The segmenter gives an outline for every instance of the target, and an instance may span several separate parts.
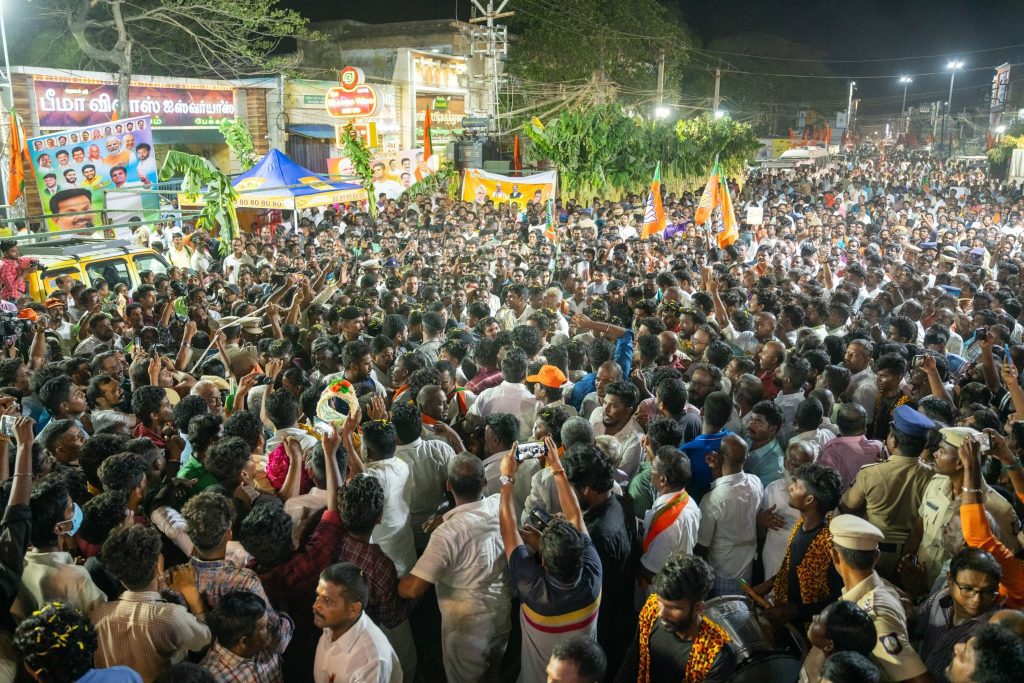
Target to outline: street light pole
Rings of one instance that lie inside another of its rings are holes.
[[[846,130],[847,144],[850,144],[851,139],[850,134],[852,119],[851,121],[852,101],[852,97],[853,91],[856,85],[855,81],[850,81],[849,86],[849,91],[847,113]]]
[[[946,115],[943,119],[942,135],[941,138],[943,144],[947,144],[946,137],[947,123],[947,119],[950,119],[952,110],[951,106],[952,102],[953,90],[956,71],[964,66],[964,62],[960,61],[952,61],[948,63],[947,68],[951,70],[951,75],[949,91],[946,107]],[[947,145],[947,153],[948,155],[951,151]],[[952,135],[951,124],[950,120],[950,133]]]
[[[908,128],[908,121],[906,117],[906,104],[908,85],[914,81],[911,77],[904,76],[900,78],[900,82],[904,84],[903,101],[901,111],[901,119],[903,123],[903,132],[906,133]]]

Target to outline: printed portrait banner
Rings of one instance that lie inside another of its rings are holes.
[[[159,213],[158,195],[119,191],[132,188],[147,188],[157,181],[157,169],[153,151],[151,117],[145,116],[105,122],[101,125],[66,130],[28,139],[28,143],[36,183],[45,215],[93,210],[106,211],[108,223],[116,224],[155,219]],[[99,214],[78,216],[67,216],[47,220],[50,231],[74,229],[103,224]],[[130,236],[130,228],[118,229],[118,237]]]
[[[489,198],[496,203],[511,203],[516,205],[521,212],[528,202],[542,203],[556,196],[557,172],[551,171],[520,177],[505,176],[486,172],[480,169],[467,169],[463,178],[462,200],[483,203]]]
[[[152,125],[159,128],[217,128],[220,120],[235,118],[236,110],[234,89],[193,86],[168,86],[149,84],[131,84],[129,91],[129,114],[136,116],[150,116]],[[64,80],[38,77],[33,79],[35,100],[40,128],[45,130],[70,128],[103,124],[111,120],[117,98],[117,85],[84,79]]]
[[[406,149],[378,155],[372,162],[374,190],[375,194],[383,193],[390,199],[398,199],[405,190],[437,171],[439,161],[436,153],[424,162],[422,149]],[[348,157],[329,157],[327,161],[328,175],[348,177],[353,176],[355,172]]]

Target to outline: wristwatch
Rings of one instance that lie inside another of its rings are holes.
[[[502,474],[499,479],[501,486],[513,485],[515,481],[513,477],[503,474]]]

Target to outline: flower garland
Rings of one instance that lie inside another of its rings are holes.
[[[823,527],[812,541],[796,570],[802,604],[812,604],[828,597],[830,592],[828,584],[828,570],[831,564],[832,537],[828,526],[832,516],[830,513],[826,518]],[[776,604],[787,604],[791,602],[788,592],[788,576],[791,560],[792,543],[803,522],[799,519],[794,526],[787,547],[783,562],[775,577],[773,589]]]
[[[889,415],[884,421],[880,422],[882,412],[881,407],[885,396],[881,393],[877,395],[874,415],[875,417],[875,424],[881,424],[888,425],[891,420],[892,413],[900,406],[910,402],[910,397],[901,392],[889,410]]]
[[[732,641],[729,636],[718,624],[703,616],[700,629],[691,647],[685,670],[684,683],[698,683],[705,680],[722,648]],[[650,635],[657,620],[660,609],[657,594],[652,594],[647,600],[639,616],[639,651],[637,683],[650,683],[650,656],[649,645]]]

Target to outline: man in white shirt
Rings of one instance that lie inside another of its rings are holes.
[[[247,254],[245,254],[243,245],[241,239],[234,239],[231,244],[232,252],[224,259],[223,270],[225,276],[229,284],[237,284],[240,272],[243,265],[253,267],[254,265],[252,258]]]
[[[419,408],[410,404],[393,406],[392,418],[395,428],[398,444],[395,451],[395,457],[404,462],[410,470],[408,485],[410,492],[410,521],[416,549],[421,549],[426,546],[427,536],[422,527],[444,502],[448,467],[455,456],[455,452],[446,441],[439,439],[425,440],[421,438],[421,420]]]
[[[275,433],[266,443],[265,452],[269,454],[289,436],[297,440],[304,455],[308,456],[311,451],[320,443],[319,439],[297,425],[298,413],[298,405],[294,395],[284,389],[280,389],[263,398],[269,420],[275,429]],[[254,412],[258,411],[260,407],[254,407]]]
[[[805,442],[814,450],[814,459],[817,460],[826,444],[837,437],[833,432],[821,425],[824,417],[824,408],[818,398],[806,398],[799,403],[796,409],[794,427],[787,443]]]
[[[651,482],[658,495],[651,510],[645,514],[641,548],[640,573],[645,583],[649,583],[663,566],[669,557],[677,553],[692,554],[697,539],[701,517],[701,512],[696,502],[684,489],[690,483],[691,471],[689,459],[674,446],[662,446],[655,454],[651,471]]]
[[[610,382],[605,389],[603,405],[591,414],[590,420],[595,436],[608,435],[614,437],[619,442],[621,459],[619,467],[630,478],[634,475],[639,467],[642,455],[640,436],[644,433],[633,416],[639,403],[639,395],[633,383],[622,381]]]
[[[734,433],[723,437],[719,451],[708,454],[709,464],[715,477],[710,491],[703,498],[700,505],[700,523],[697,539],[696,553],[706,558],[715,570],[715,583],[713,595],[739,595],[741,580],[750,583],[757,542],[756,521],[763,494],[763,487],[757,476],[742,472],[748,449],[746,442]]]
[[[793,528],[800,519],[800,512],[790,506],[788,488],[792,480],[793,473],[802,465],[813,462],[813,451],[807,443],[797,442],[787,448],[784,460],[784,476],[765,485],[757,521],[758,526],[767,530],[765,541],[762,551],[762,559],[766,576],[777,574],[786,554]]]
[[[324,630],[315,652],[314,683],[403,683],[402,670],[397,656],[385,635],[365,613],[364,608],[369,598],[369,587],[361,569],[353,563],[339,563],[330,566],[322,572],[316,591],[317,597],[313,605],[314,625]]]
[[[415,563],[416,557],[412,530],[410,524],[410,508],[412,488],[409,484],[410,468],[404,461],[396,457],[397,439],[394,424],[377,420],[364,423],[361,448],[364,456],[360,458],[357,451],[345,444],[349,454],[349,468],[353,475],[363,472],[377,479],[382,486],[385,496],[383,517],[373,532],[370,542],[378,544],[387,556],[394,562],[399,576],[406,575]]]
[[[448,468],[447,488],[455,499],[455,507],[444,514],[442,521],[431,534],[425,552],[410,573],[399,581],[398,590],[400,597],[413,600],[425,594],[432,585],[436,587],[439,607],[442,617],[442,635],[443,659],[448,681],[498,681],[498,671],[511,629],[510,601],[511,589],[498,519],[499,496],[483,497],[485,480],[482,461],[464,452],[456,456]]]
[[[867,423],[872,424],[878,390],[874,373],[870,367],[873,349],[873,345],[870,341],[858,339],[850,342],[847,348],[843,363],[850,371],[851,375],[850,382],[844,397],[845,401],[854,402],[862,406],[867,414]]]
[[[522,350],[513,348],[507,352],[500,365],[504,381],[497,386],[482,391],[467,413],[465,429],[468,431],[478,426],[492,413],[510,413],[520,420],[520,440],[525,441],[529,439],[539,403],[535,396],[523,384],[527,375],[528,363],[526,355]]]
[[[181,233],[176,231],[172,235],[172,246],[167,252],[168,259],[171,265],[183,269],[187,270],[191,268],[191,264],[192,250],[184,245],[184,239]]]

